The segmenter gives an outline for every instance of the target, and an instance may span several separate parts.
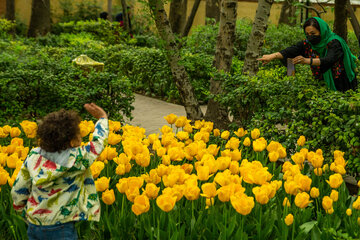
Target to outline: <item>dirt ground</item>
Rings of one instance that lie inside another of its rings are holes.
[[[126,120],[126,123],[130,125],[137,126],[141,127],[146,129],[146,135],[154,133],[160,133],[159,129],[164,125],[169,125],[163,117],[172,113],[178,116],[186,116],[185,108],[183,106],[166,102],[161,100],[144,96],[139,94],[135,94],[135,102],[133,103],[134,109],[132,112],[133,118],[132,120]],[[204,114],[206,110],[206,106],[200,106]]]

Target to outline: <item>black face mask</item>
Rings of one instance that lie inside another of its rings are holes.
[[[306,36],[309,42],[313,45],[318,45],[316,44],[320,43],[321,39],[321,36],[319,35],[310,35]]]

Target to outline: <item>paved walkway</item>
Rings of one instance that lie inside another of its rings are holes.
[[[159,129],[168,122],[163,117],[172,113],[178,116],[186,116],[185,108],[183,106],[166,102],[161,100],[144,96],[139,94],[135,94],[135,102],[133,103],[134,109],[132,112],[133,118],[131,121],[127,120],[125,122],[131,125],[142,127],[146,129],[146,135],[154,133],[160,133]],[[200,106],[204,114],[206,110],[206,106]]]

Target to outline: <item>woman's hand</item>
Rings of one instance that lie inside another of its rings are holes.
[[[300,55],[301,56],[298,56],[294,58],[293,58],[292,62],[294,63],[292,64],[310,64],[310,60],[308,58],[304,58],[304,57]]]
[[[84,108],[94,117],[98,119],[103,118],[107,118],[107,114],[106,113],[102,108],[98,106],[94,103],[88,103],[84,105]]]
[[[264,55],[260,58],[256,59],[259,61],[263,61],[262,62],[264,65],[268,63],[274,59],[275,59],[275,58],[274,54],[270,54],[268,55]]]

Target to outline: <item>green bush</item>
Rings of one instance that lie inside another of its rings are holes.
[[[106,71],[102,72],[91,72],[87,74],[83,73],[79,68],[72,65],[71,61],[76,53],[65,48],[43,47],[35,44],[31,46],[27,45],[20,41],[14,42],[0,41],[0,47],[1,51],[0,58],[0,116],[1,122],[6,122],[15,121],[23,119],[34,119],[43,116],[52,111],[62,108],[78,110],[81,114],[85,113],[83,109],[83,104],[87,102],[95,102],[102,106],[113,119],[124,121],[123,115],[130,118],[132,108],[131,104],[134,99],[129,80],[123,76]]]
[[[123,42],[124,43],[136,43],[136,40],[132,39],[128,33],[122,28],[118,22],[112,22],[100,19],[96,20],[76,21],[65,22],[61,22],[56,24],[52,26],[51,32],[56,35],[63,33],[79,34],[80,33],[91,33],[95,40],[99,40],[105,43],[110,44],[115,44]]]
[[[109,53],[104,61],[105,61],[105,65],[109,70],[107,71],[115,72],[128,77],[135,91],[141,92],[147,95],[159,97],[173,101],[179,102],[180,97],[177,89],[172,79],[172,75],[166,59],[165,53],[161,50],[153,48],[141,48],[137,47],[127,48],[114,46],[106,51]],[[195,90],[196,96],[204,102],[206,102],[208,97],[209,81],[212,69],[211,67],[212,57],[204,54],[194,54],[187,52],[182,52],[183,58],[181,63],[185,66]]]
[[[343,93],[331,91],[326,88],[323,82],[319,82],[312,77],[308,66],[297,66],[297,72],[295,77],[286,77],[286,67],[280,67],[269,70],[261,70],[254,79],[238,74],[240,67],[235,66],[236,71],[231,75],[226,76],[224,81],[225,91],[224,95],[220,97],[222,104],[228,106],[237,123],[249,129],[258,127],[266,139],[276,140],[282,143],[292,152],[296,149],[295,144],[300,135],[304,135],[308,141],[305,146],[311,146],[316,149],[320,148],[327,154],[325,159],[328,163],[334,157],[329,154],[337,149],[345,152],[345,158],[348,162],[347,168],[351,173],[360,172],[360,90]]]

